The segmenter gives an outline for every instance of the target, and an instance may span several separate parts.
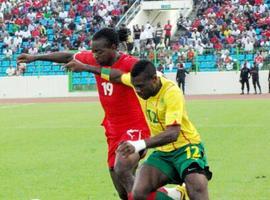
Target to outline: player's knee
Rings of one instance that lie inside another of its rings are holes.
[[[195,200],[200,200],[203,198],[201,197],[207,196],[207,187],[203,185],[199,186],[189,187],[188,190],[188,194],[190,199]]]
[[[195,179],[190,182],[188,182],[187,180],[186,185],[190,199],[195,199],[193,200],[201,199],[201,197],[207,196],[208,191],[207,186],[207,180],[198,178],[199,179]]]
[[[117,158],[115,162],[114,169],[115,173],[119,176],[120,176],[124,175],[123,176],[127,173],[129,173],[134,170],[134,169],[137,165],[138,163],[138,159],[134,159],[133,157],[125,158],[118,156],[117,157]]]
[[[115,173],[119,176],[124,176],[125,174],[128,170],[129,169],[125,162],[119,161],[115,163],[114,168]]]

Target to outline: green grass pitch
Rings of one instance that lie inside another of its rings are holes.
[[[33,199],[48,200],[118,200],[117,196],[110,179],[106,164],[106,156],[107,148],[102,128],[100,124],[103,114],[99,103],[49,103],[47,104],[26,104],[0,105],[0,200],[29,200]],[[269,168],[270,160],[270,130],[270,100],[220,100],[202,101],[196,100],[187,102],[189,116],[201,134],[207,150],[209,163],[214,174],[213,178],[209,185],[210,196],[212,200],[270,200],[270,172]]]

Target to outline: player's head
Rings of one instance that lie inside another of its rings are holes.
[[[107,66],[112,65],[116,58],[116,57],[117,48],[119,43],[119,38],[117,33],[114,29],[110,28],[104,28],[95,33],[92,39],[92,51],[98,64],[103,65],[101,66],[109,65]]]
[[[161,85],[160,80],[157,76],[156,69],[153,63],[147,60],[141,60],[136,63],[135,64],[131,72],[131,81],[135,88],[136,92],[141,98],[146,99],[147,99],[152,96],[155,96],[159,90]]]

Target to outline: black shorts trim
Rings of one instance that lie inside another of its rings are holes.
[[[204,169],[200,167],[197,163],[192,163],[183,173],[183,178],[185,181],[185,177],[189,174],[193,173],[197,173],[205,175],[208,180],[211,180],[212,178],[212,172],[210,171],[208,166],[207,165]]]

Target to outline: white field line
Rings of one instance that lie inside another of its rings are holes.
[[[245,128],[260,127],[264,127],[263,123],[262,125],[254,125],[248,124],[250,125],[237,124],[233,124],[217,125],[204,125],[196,124],[196,127],[203,128],[209,128],[207,127],[212,128],[239,128],[237,127]]]
[[[0,109],[7,109],[18,108],[26,106],[28,106],[36,104],[37,103],[27,103],[25,104],[12,104],[1,106],[0,105]]]
[[[9,127],[11,126],[1,127],[1,130],[6,129],[85,129],[98,128],[102,128],[102,126],[98,125],[81,126],[66,126],[54,125],[34,126],[30,125],[32,126],[24,125],[26,126],[15,126]]]

